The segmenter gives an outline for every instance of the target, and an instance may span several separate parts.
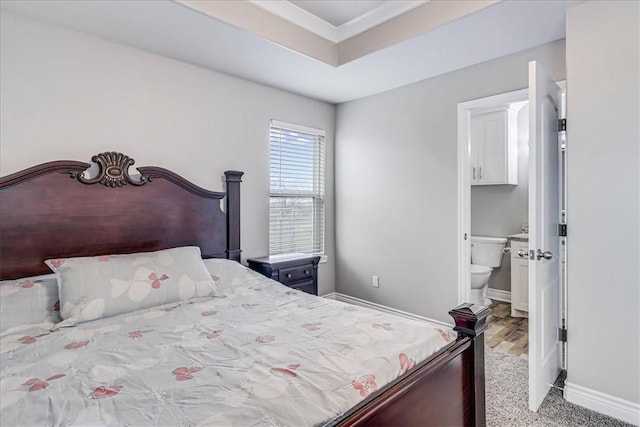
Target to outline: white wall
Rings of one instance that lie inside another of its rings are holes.
[[[471,186],[470,196],[471,216],[471,235],[502,237],[519,233],[522,225],[528,223],[528,166],[529,154],[528,141],[529,107],[526,103],[518,112],[517,138],[518,156],[518,185],[503,185]],[[490,288],[511,292],[511,258],[508,254],[503,257],[501,266],[493,269],[489,282]]]
[[[525,88],[528,84],[527,65],[530,60],[539,59],[554,79],[565,79],[564,40],[426,80],[381,94],[338,105],[336,135],[336,194],[336,291],[445,322],[452,322],[446,311],[457,305],[457,103]],[[371,287],[371,278],[374,274],[380,276],[380,288]]]
[[[568,395],[572,385],[607,394],[636,404],[635,422],[640,424],[640,294],[640,100],[640,3],[633,1],[594,1],[569,9],[567,21],[567,108],[568,260]]]
[[[235,169],[245,171],[242,193],[242,244],[244,258],[268,254],[268,142],[269,120],[276,119],[326,130],[326,229],[328,262],[319,267],[319,293],[334,291],[333,160],[335,113],[334,106],[97,38],[35,21],[2,10],[1,17],[0,73],[1,113],[0,142],[0,174],[5,175],[45,161],[64,159],[89,161],[92,155],[104,151],[119,151],[134,157],[137,166],[152,165],[169,168],[206,189],[222,190],[223,170]]]

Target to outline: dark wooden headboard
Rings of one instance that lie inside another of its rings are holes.
[[[158,167],[139,167],[140,178],[131,178],[128,169],[135,161],[122,153],[106,152],[93,156],[92,161],[98,164],[99,170],[95,177],[87,178],[85,171],[92,165],[76,161],[55,161],[46,163],[0,178],[0,279],[9,279],[51,273],[43,261],[52,258],[152,251],[174,247],[191,245],[200,247],[204,258],[227,258],[240,261],[240,183],[243,172],[226,170],[226,192],[209,191],[197,186],[171,171]],[[221,207],[222,199],[226,201],[224,212]]]

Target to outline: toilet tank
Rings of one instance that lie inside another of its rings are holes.
[[[507,242],[507,238],[497,237],[471,236],[471,264],[482,265],[494,268],[501,265],[503,254],[503,250]]]

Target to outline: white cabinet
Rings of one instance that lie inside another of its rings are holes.
[[[489,185],[508,184],[517,185],[518,144],[517,133],[517,111],[513,108],[504,107],[482,110],[472,113],[470,120],[470,134],[471,176],[471,185]]]
[[[528,266],[529,260],[528,255],[528,242],[512,241],[511,242],[511,317],[528,317]],[[522,257],[518,254],[525,254]]]

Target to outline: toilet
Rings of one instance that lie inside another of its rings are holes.
[[[489,281],[493,268],[500,267],[505,247],[507,242],[507,238],[497,237],[471,236],[471,250],[470,283],[471,288],[470,297],[470,302],[476,304],[489,306],[491,304],[491,300],[487,298],[487,290]]]

